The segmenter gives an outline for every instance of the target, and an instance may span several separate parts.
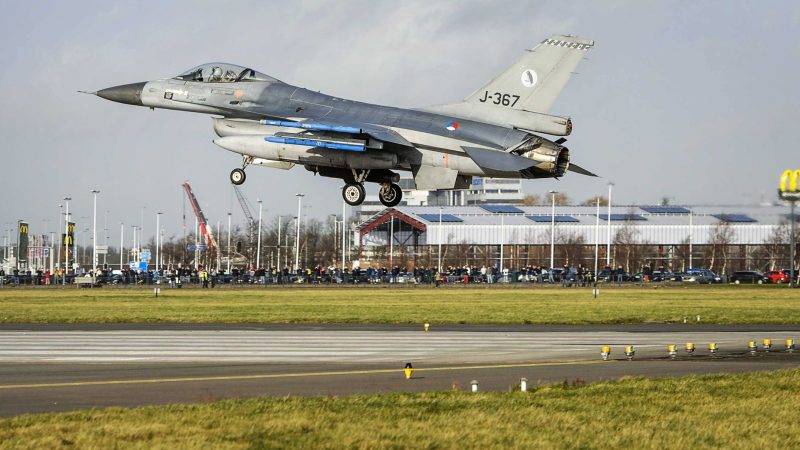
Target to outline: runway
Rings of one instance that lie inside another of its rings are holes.
[[[98,406],[131,406],[158,403],[203,401],[231,397],[267,395],[342,395],[379,392],[439,390],[468,387],[471,380],[478,380],[482,389],[506,390],[517,384],[522,376],[534,383],[581,379],[587,381],[616,378],[627,375],[655,376],[700,373],[767,370],[800,366],[800,356],[782,351],[785,338],[799,339],[800,326],[635,325],[579,326],[433,326],[427,334],[420,326],[250,325],[120,325],[0,325],[0,416]],[[771,338],[775,348],[752,357],[746,354],[747,341]],[[666,345],[675,343],[681,349],[678,360],[666,359]],[[612,345],[612,361],[602,362],[599,353],[601,345]],[[412,380],[406,380],[401,371],[406,362],[412,363],[416,371]],[[624,359],[623,346],[634,345],[637,353],[633,362]],[[706,343],[717,342],[721,357],[710,358]],[[695,343],[697,350],[690,358],[682,349],[686,342]]]

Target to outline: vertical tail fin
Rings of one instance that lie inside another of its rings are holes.
[[[544,40],[534,48],[527,51],[524,55],[501,74],[465,99],[463,101],[474,105],[503,106],[517,110],[544,113],[548,111],[586,52],[594,45],[594,41],[581,39],[575,36],[561,35],[553,35]]]

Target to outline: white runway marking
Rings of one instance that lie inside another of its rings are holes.
[[[621,356],[624,345],[635,345],[638,356],[664,356],[668,344],[676,344],[681,353],[686,342],[695,343],[698,354],[706,354],[708,342],[716,342],[722,351],[745,351],[748,340],[755,340],[761,346],[762,338],[772,338],[774,351],[782,350],[786,338],[798,339],[798,332],[777,331],[755,336],[753,332],[461,332],[373,331],[205,331],[160,331],[78,331],[32,332],[12,331],[0,332],[0,362],[29,362],[42,361],[65,362],[241,362],[289,363],[339,362],[344,363],[376,363],[406,361],[432,361],[446,363],[459,363],[513,361],[539,361],[598,358],[600,345],[612,345],[612,356]]]

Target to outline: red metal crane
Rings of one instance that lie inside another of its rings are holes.
[[[213,262],[217,251],[217,244],[212,232],[209,233],[207,221],[187,180],[182,185],[187,194],[189,200],[197,219],[202,234],[207,244],[211,256],[209,260]]]

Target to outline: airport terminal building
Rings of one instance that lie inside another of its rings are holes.
[[[550,206],[526,206],[497,204],[468,206],[401,206],[382,210],[358,226],[356,238],[362,265],[437,266],[440,246],[443,266],[464,267],[497,266],[515,268],[550,265],[551,234],[555,266],[594,266],[596,244],[601,268],[606,265],[609,246],[611,266],[635,273],[645,266],[680,271],[693,267],[707,267],[722,273],[745,269],[766,270],[788,266],[789,215],[787,206],[615,206],[610,209],[602,205],[598,215],[596,206],[556,206],[554,216]]]

